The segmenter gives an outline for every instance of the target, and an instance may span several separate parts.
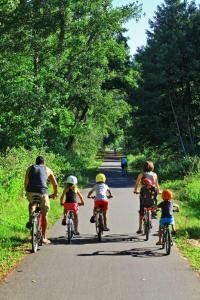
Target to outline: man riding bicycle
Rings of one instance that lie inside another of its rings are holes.
[[[29,228],[31,227],[31,214],[35,211],[35,207],[33,203],[33,196],[40,196],[40,204],[42,215],[42,225],[43,243],[46,244],[50,243],[46,236],[47,229],[48,223],[48,212],[50,207],[50,203],[48,193],[48,179],[53,186],[53,193],[51,197],[55,199],[58,194],[58,185],[54,175],[51,169],[50,169],[44,165],[44,159],[41,155],[36,158],[36,164],[29,167],[26,172],[25,178],[24,185],[26,192],[26,196],[29,202],[29,222],[27,222],[26,227]]]

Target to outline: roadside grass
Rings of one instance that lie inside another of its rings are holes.
[[[200,159],[195,158],[194,163],[191,158],[185,158],[181,164],[181,159],[177,158],[172,159],[172,155],[166,156],[158,153],[154,153],[146,151],[146,152],[139,155],[129,155],[129,173],[136,179],[138,174],[142,171],[144,162],[147,160],[152,160],[154,161],[160,184],[162,190],[166,188],[173,190],[175,204],[176,202],[180,207],[180,212],[174,215],[176,223],[177,235],[175,238],[176,244],[185,258],[187,258],[192,267],[200,274],[200,185],[199,176],[200,178],[199,163]],[[159,159],[155,160],[157,156]]]

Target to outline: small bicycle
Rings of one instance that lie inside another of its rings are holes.
[[[98,237],[98,241],[101,242],[104,229],[103,213],[102,208],[100,205],[95,211],[95,222],[96,232]],[[95,196],[90,196],[92,197],[88,197],[94,199],[95,199]],[[110,198],[112,197],[107,197]]]
[[[162,249],[165,249],[166,253],[166,255],[169,255],[171,251],[171,247],[173,246],[173,242],[171,228],[170,228],[172,224],[168,223],[165,223],[162,229]],[[178,212],[178,210],[173,210],[173,212]]]
[[[65,213],[66,219],[66,233],[68,244],[71,244],[72,239],[75,233],[74,218],[74,210],[68,210],[66,214]],[[82,203],[78,203],[79,206],[83,205]]]

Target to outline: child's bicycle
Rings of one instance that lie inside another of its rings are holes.
[[[95,225],[98,238],[98,241],[101,242],[104,229],[103,214],[102,208],[100,205],[95,211]],[[88,197],[94,199],[95,199],[95,196],[90,196],[92,197]],[[107,197],[110,198],[112,197]]]
[[[68,243],[69,244],[71,244],[72,239],[75,233],[74,218],[74,211],[72,210],[67,210],[69,211],[65,214],[66,218],[66,235]],[[79,206],[83,205],[79,203],[78,203]]]
[[[173,225],[169,223],[165,223],[162,229],[162,249],[165,249],[166,253],[166,255],[169,255],[171,251],[171,248],[173,245],[172,232],[170,226],[171,225]],[[174,210],[174,212],[179,212],[176,210]]]

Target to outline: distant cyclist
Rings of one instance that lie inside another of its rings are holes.
[[[35,209],[33,202],[32,197],[36,195],[40,197],[41,202],[40,203],[42,215],[42,223],[43,243],[48,244],[51,242],[47,239],[46,232],[47,234],[48,218],[48,212],[50,207],[50,203],[48,193],[48,179],[53,186],[53,191],[52,198],[56,198],[58,194],[58,185],[54,175],[51,169],[44,165],[44,159],[41,155],[36,158],[36,163],[28,168],[26,172],[25,178],[24,185],[26,191],[26,195],[29,202],[29,222],[27,222],[26,227],[29,228],[31,227],[30,218]]]
[[[155,202],[156,205],[156,199],[157,193],[160,193],[160,189],[159,187],[157,174],[154,171],[153,173],[154,167],[154,165],[152,161],[146,161],[144,165],[144,171],[139,174],[136,181],[134,189],[134,193],[138,193],[139,187],[141,184],[140,197],[140,201],[139,220],[139,228],[137,231],[138,235],[142,233],[142,221],[143,221],[145,202],[144,204],[145,199],[144,195],[146,194],[144,192],[146,188],[146,190],[149,194],[152,191],[153,194],[154,192]],[[149,185],[145,183],[147,183],[147,178],[149,181]]]
[[[76,176],[70,175],[67,179],[67,185],[63,191],[60,201],[63,206],[64,204],[64,216],[62,221],[62,225],[66,225],[66,215],[68,211],[73,211],[74,217],[74,230],[75,230],[74,234],[76,235],[80,235],[79,231],[78,230],[78,212],[79,208],[77,196],[80,200],[80,204],[84,206],[84,202],[83,197],[78,188],[77,189],[77,185],[78,181]]]
[[[106,215],[108,207],[108,197],[112,197],[112,193],[109,187],[105,184],[106,180],[106,176],[104,174],[100,173],[96,175],[96,183],[93,187],[89,192],[87,197],[90,198],[93,192],[97,193],[96,194],[94,202],[93,216],[91,217],[90,222],[93,223],[95,222],[95,213],[97,208],[102,207],[104,222],[104,231],[109,231],[109,229],[107,226],[107,217]]]
[[[126,174],[127,173],[128,163],[128,158],[126,157],[122,157],[121,160],[121,164],[122,174]]]

